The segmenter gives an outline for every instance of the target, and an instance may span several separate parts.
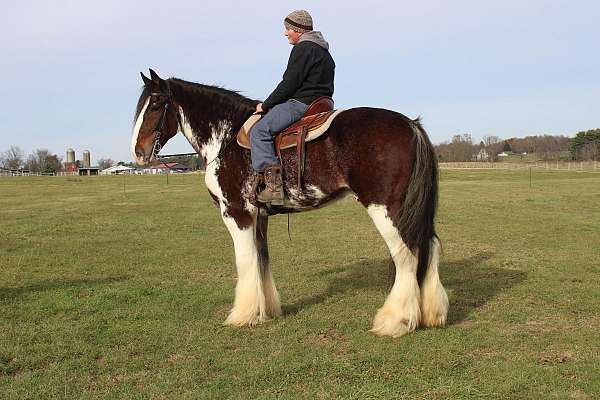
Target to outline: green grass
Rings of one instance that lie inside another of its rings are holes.
[[[269,235],[274,275],[282,300],[285,316],[254,328],[233,329],[221,325],[231,305],[236,276],[231,240],[204,187],[202,175],[171,175],[167,186],[165,176],[66,178],[0,178],[0,399],[79,398],[351,398],[360,399],[401,398],[598,398],[600,394],[600,252],[599,173],[534,172],[531,189],[528,171],[442,171],[438,229],[445,248],[440,271],[451,302],[448,327],[421,331],[400,339],[378,338],[368,333],[372,318],[386,297],[387,250],[365,212],[353,199],[318,211],[291,216],[291,243],[288,239],[286,216],[271,217]]]

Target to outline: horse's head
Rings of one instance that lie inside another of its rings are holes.
[[[177,107],[172,98],[169,82],[161,78],[150,68],[150,79],[141,72],[144,88],[138,102],[135,118],[132,140],[132,150],[134,158],[138,165],[145,165],[155,160],[160,150],[178,131],[178,114]]]

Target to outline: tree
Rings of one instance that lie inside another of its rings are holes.
[[[98,160],[98,165],[101,170],[103,170],[113,166],[115,163],[112,159],[108,158],[102,158]]]
[[[506,152],[512,152],[512,147],[510,143],[506,142],[505,142],[503,147],[503,151]]]
[[[24,166],[24,158],[25,156],[23,150],[17,146],[11,146],[9,149],[0,155],[0,162],[4,168],[13,170],[20,169]]]
[[[34,154],[30,154],[28,157],[27,161],[25,164],[25,168],[32,172],[36,173],[40,171],[39,168],[39,164],[37,158]]]
[[[50,169],[48,163],[49,157],[54,156],[46,149],[37,149],[34,153],[30,154],[27,159],[26,168],[30,170],[30,172],[36,172],[46,173]]]
[[[453,136],[451,143],[446,142],[436,146],[436,153],[441,161],[471,161],[477,150],[477,146],[473,144],[472,138],[470,134],[458,134]]]
[[[492,162],[496,161],[498,152],[500,152],[501,140],[498,136],[491,135],[487,135],[483,137],[483,141],[486,150],[488,154],[488,161]]]
[[[569,142],[568,148],[572,158],[579,160],[600,160],[600,129],[593,129],[591,130],[578,132]]]

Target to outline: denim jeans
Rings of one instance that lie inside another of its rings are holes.
[[[274,138],[275,134],[283,130],[301,118],[309,106],[297,100],[292,99],[284,103],[275,106],[267,112],[251,130],[251,153],[252,165],[255,171],[259,172],[263,172],[266,167],[279,163],[274,147]]]

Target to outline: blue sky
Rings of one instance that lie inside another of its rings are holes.
[[[412,117],[421,116],[434,144],[449,140],[455,134],[470,133],[477,141],[486,134],[507,137],[546,133],[572,135],[578,131],[600,127],[600,1],[558,1],[466,1],[279,1],[237,2],[225,0],[208,4],[201,1],[69,1],[0,0],[0,152],[15,144],[27,152],[44,147],[64,157],[67,147],[73,147],[79,159],[84,149],[91,150],[93,163],[102,157],[130,161],[129,146],[134,108],[141,88],[139,73],[153,67],[162,77],[174,77],[239,90],[249,98],[264,99],[279,81],[291,49],[283,36],[282,18],[290,11],[301,8],[311,11],[317,28],[329,42],[336,64],[336,107],[372,106],[392,109]],[[164,148],[164,153],[193,151],[181,134]]]

